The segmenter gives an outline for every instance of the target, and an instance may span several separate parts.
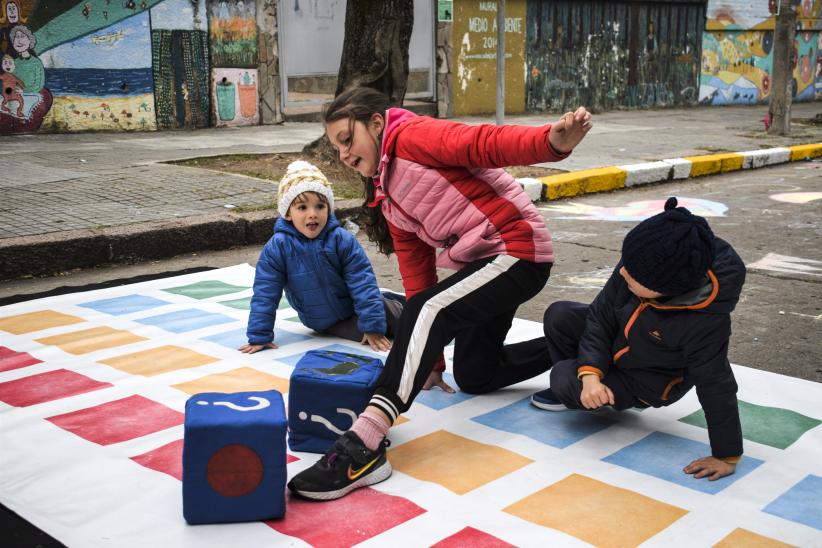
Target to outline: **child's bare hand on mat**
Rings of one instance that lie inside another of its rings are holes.
[[[725,476],[732,475],[735,471],[736,465],[711,456],[707,456],[693,461],[682,470],[686,473],[692,474],[695,479],[706,477],[711,481],[717,480]]]
[[[391,343],[384,335],[375,333],[365,333],[361,342],[363,344],[367,344],[375,351],[388,351],[391,347]]]
[[[440,388],[444,391],[452,394],[456,392],[448,383],[443,380],[442,372],[438,371],[432,371],[429,375],[427,379],[422,388],[424,390],[429,390],[435,386]]]
[[[587,409],[596,409],[604,405],[614,405],[615,402],[613,393],[610,388],[602,383],[597,375],[584,375],[582,379],[583,386],[580,398],[582,405]]]
[[[557,152],[564,153],[572,151],[592,128],[591,115],[585,107],[580,107],[574,112],[567,112],[555,123],[552,126],[549,133],[549,140],[551,145]]]
[[[277,345],[271,342],[260,345],[246,344],[238,348],[241,352],[246,353],[252,354],[264,349],[268,348],[273,349],[278,349]]]

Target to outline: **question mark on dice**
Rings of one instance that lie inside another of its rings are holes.
[[[330,421],[323,417],[318,415],[311,415],[311,421],[320,423],[333,432],[339,435],[343,435],[345,432],[335,427]],[[336,408],[337,412],[343,414],[347,415],[351,418],[352,426],[357,417],[356,413],[350,409],[342,408]],[[301,420],[308,420],[308,415],[303,410],[298,415]]]
[[[238,405],[232,402],[224,401],[208,402],[203,400],[195,402],[199,405],[207,405],[210,403],[214,406],[224,406],[236,411],[246,412],[249,411],[255,411],[264,409],[270,406],[270,401],[265,398],[254,396],[250,396],[248,399],[256,402],[256,404],[251,406],[244,406]]]

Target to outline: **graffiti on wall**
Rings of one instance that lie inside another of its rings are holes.
[[[154,93],[157,124],[159,128],[189,128],[208,127],[210,119],[209,60],[206,10],[204,0],[166,0],[151,10],[152,64],[155,88]]]
[[[210,50],[212,67],[218,67],[253,68],[257,66],[257,43],[256,6],[254,0],[208,0],[208,19],[210,38]]]
[[[153,82],[151,66],[151,50],[148,13],[144,12],[101,30],[55,47],[41,55],[46,71],[46,83],[54,97],[54,104],[44,124],[50,129],[68,131],[97,130],[150,130],[156,128],[153,101]]]
[[[566,0],[550,3],[528,2],[526,49],[527,79],[526,85],[528,110],[570,110],[581,104],[600,109],[610,109],[622,106],[670,106],[695,103],[697,99],[699,42],[704,21],[704,4],[684,2],[679,4],[612,2],[574,2]]]
[[[751,104],[767,102],[771,88],[776,1],[771,0],[766,4],[724,0],[720,2],[712,0],[709,4],[706,31],[703,36],[700,87],[700,102],[704,104],[720,105],[725,104]],[[797,13],[798,28],[794,43],[792,93],[794,101],[812,100],[822,96],[822,0],[792,0]]]
[[[460,115],[494,112],[496,108],[497,6],[496,1],[454,0],[453,5],[452,41],[453,45],[454,102],[454,115]],[[509,0],[505,4],[505,111],[509,113],[523,112],[525,104],[523,71],[524,55],[524,43],[526,4],[525,0]]]
[[[253,125],[259,123],[258,98],[258,71],[253,69],[228,69],[214,68],[212,76],[212,103],[214,107],[214,119],[216,127],[230,126]]]

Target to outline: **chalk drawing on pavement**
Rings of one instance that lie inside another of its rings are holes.
[[[773,253],[768,253],[764,258],[746,266],[750,270],[760,270],[792,274],[802,274],[812,276],[822,277],[822,261],[781,255]]]
[[[594,289],[599,290],[604,286],[613,271],[613,266],[606,268],[600,268],[590,271],[570,273],[566,274],[552,275],[547,285],[554,288],[571,289]]]
[[[567,219],[613,221],[641,221],[663,211],[665,199],[646,200],[631,202],[625,205],[617,206],[596,206],[574,202],[566,204],[550,205],[539,209],[544,210],[564,214],[557,219]],[[688,208],[693,214],[705,217],[722,217],[728,210],[727,206],[718,202],[694,198],[677,197],[679,205]]]
[[[792,192],[788,193],[783,193],[771,195],[770,198],[776,201],[797,204],[805,204],[813,201],[822,199],[822,192]]]

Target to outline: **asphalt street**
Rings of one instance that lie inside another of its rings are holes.
[[[732,363],[815,381],[822,381],[822,183],[822,161],[810,161],[635,188],[538,204],[554,237],[557,260],[547,287],[536,297],[521,307],[517,317],[541,322],[545,307],[557,300],[591,301],[618,261],[623,237],[637,222],[631,215],[661,211],[662,203],[667,196],[677,196],[696,213],[706,215],[716,234],[731,243],[748,266],[748,275],[741,301],[734,314],[730,356]],[[0,282],[0,297],[33,295],[63,286],[80,287],[139,276],[155,276],[191,268],[220,267],[246,262],[255,264],[261,246],[250,246],[215,252],[184,255],[165,260],[129,265],[116,265],[67,273],[60,277]],[[395,258],[380,256],[360,231],[360,237],[373,264],[381,286],[400,290],[402,286]],[[442,270],[441,277],[450,273]]]

